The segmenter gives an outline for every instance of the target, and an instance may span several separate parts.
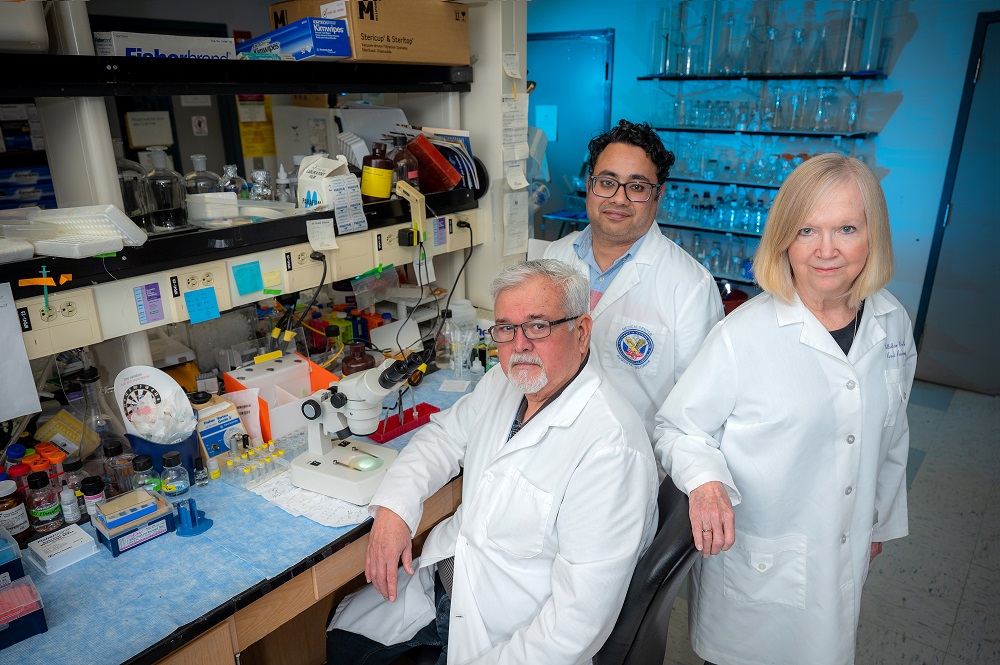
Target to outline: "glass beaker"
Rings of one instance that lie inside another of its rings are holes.
[[[702,74],[702,53],[700,45],[683,45],[678,48],[677,59],[677,74],[684,76],[690,76]]]
[[[113,144],[119,183],[123,201],[124,211],[135,223],[151,231],[151,222],[149,216],[155,209],[151,188],[145,172],[138,163],[125,158],[122,139],[114,138]]]

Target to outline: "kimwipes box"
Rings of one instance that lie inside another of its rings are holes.
[[[280,27],[306,17],[314,17],[347,20],[351,54],[345,61],[365,62],[458,65],[470,65],[468,11],[466,6],[433,0],[290,0],[269,6],[271,28]]]

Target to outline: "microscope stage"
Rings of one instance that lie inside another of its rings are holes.
[[[335,442],[332,451],[320,456],[307,452],[300,454],[291,462],[291,482],[295,486],[359,505],[367,505],[379,486],[387,468],[399,454],[393,449],[365,442],[347,439]]]

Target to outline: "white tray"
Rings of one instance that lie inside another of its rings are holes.
[[[102,254],[120,252],[123,248],[123,242],[121,237],[77,235],[62,235],[56,238],[31,240],[36,255],[66,258],[83,258]]]
[[[60,226],[60,234],[79,236],[119,237],[125,246],[141,246],[147,241],[147,233],[114,205],[96,205],[70,208],[60,208],[28,212],[27,218],[32,222],[44,222]]]

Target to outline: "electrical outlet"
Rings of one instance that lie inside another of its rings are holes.
[[[213,272],[209,271],[203,274],[201,280],[201,284],[205,286],[210,286],[214,285],[215,281],[215,277]]]
[[[299,266],[305,266],[309,261],[309,252],[303,251],[299,251],[296,256],[296,261]]]
[[[189,290],[192,290],[198,288],[199,282],[197,275],[188,275],[185,280],[185,283]]]
[[[397,237],[395,233],[383,233],[382,236],[383,245],[383,249],[388,249],[393,248],[398,246]]]
[[[76,289],[59,293],[50,293],[47,310],[43,296],[17,301],[17,307],[26,310],[29,319],[22,329],[22,335],[29,358],[33,359],[79,347],[97,343],[103,340],[96,307],[94,289],[89,287],[84,289]],[[114,306],[121,307],[119,300]]]
[[[189,316],[185,294],[189,292],[211,288],[215,289],[216,301],[220,312],[230,309],[232,305],[229,297],[228,286],[225,280],[225,264],[221,262],[190,265],[183,268],[185,272],[172,274],[168,273],[168,280],[170,284],[170,305],[174,321],[178,322],[188,320]]]
[[[313,250],[309,244],[300,244],[288,247],[283,250],[284,262],[282,273],[283,284],[282,288],[289,292],[295,292],[307,289],[313,289],[318,285],[323,274],[323,262],[313,260],[310,256]],[[327,273],[324,283],[330,283],[333,278],[332,263],[329,252],[323,252],[327,259]]]

